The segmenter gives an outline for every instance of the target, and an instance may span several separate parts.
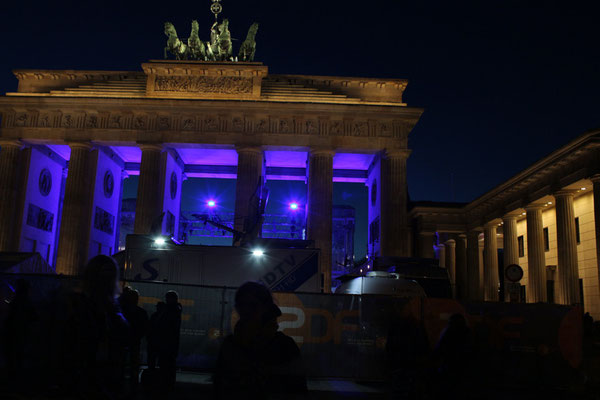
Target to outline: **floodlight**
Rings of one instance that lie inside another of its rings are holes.
[[[211,208],[216,206],[216,202],[214,200],[210,200],[207,202],[207,206],[210,207],[211,207]]]
[[[289,208],[292,210],[297,210],[299,206],[298,203],[294,202],[293,202],[289,204]]]
[[[161,237],[157,237],[156,239],[155,237],[154,243],[157,245],[164,245],[166,243],[165,239]]]
[[[264,255],[264,251],[260,249],[256,249],[252,251],[252,255],[258,257],[260,257]]]

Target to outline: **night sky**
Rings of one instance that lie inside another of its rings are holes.
[[[409,146],[414,150],[407,165],[411,200],[471,201],[539,159],[588,130],[600,127],[600,31],[597,24],[599,11],[591,2],[515,1],[377,1],[351,2],[338,0],[316,1],[242,1],[222,0],[224,17],[229,18],[233,37],[243,40],[250,24],[255,20],[261,23],[257,39],[257,61],[264,62],[272,73],[405,78],[410,81],[404,99],[410,106],[425,108],[425,112],[410,137]],[[15,68],[140,70],[140,63],[161,57],[165,41],[163,21],[173,21],[180,37],[187,37],[191,20],[198,19],[205,41],[212,21],[208,0],[159,2],[3,2],[0,6],[0,29],[2,36],[0,63],[0,92],[16,90],[16,80],[10,71]],[[362,189],[340,189],[337,184],[336,196],[362,196]]]

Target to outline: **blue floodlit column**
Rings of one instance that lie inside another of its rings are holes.
[[[236,149],[238,154],[238,161],[236,187],[235,212],[234,221],[234,229],[238,231],[247,233],[251,236],[257,237],[260,232],[259,209],[265,178],[265,169],[264,154],[262,148],[257,146],[241,146]]]
[[[329,150],[316,150],[312,149],[309,154],[308,169],[307,224],[307,239],[315,241],[315,247],[321,249],[320,262],[320,270],[323,277],[323,291],[327,293],[331,291],[332,235],[333,178],[333,160],[334,152]]]
[[[86,142],[69,143],[71,150],[61,221],[56,270],[57,273],[68,275],[80,275],[88,258],[91,221],[91,212],[93,196],[93,178],[96,172],[96,164],[92,159],[91,144]]]
[[[17,242],[17,238],[14,231],[16,221],[15,220],[16,213],[15,212],[18,194],[18,179],[20,150],[22,145],[19,141],[13,140],[2,140],[0,143],[0,200],[0,233],[0,251],[12,251],[16,250]]]

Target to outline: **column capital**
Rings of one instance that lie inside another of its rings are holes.
[[[137,142],[138,147],[143,151],[156,151],[161,152],[166,149],[165,148],[163,144],[164,143],[150,142]]]
[[[262,154],[263,150],[262,146],[256,145],[236,145],[235,148],[236,152],[241,153],[249,153]]]
[[[7,147],[20,148],[24,146],[24,145],[20,140],[16,139],[6,139],[0,138],[0,147]]]
[[[336,153],[334,149],[326,147],[311,147],[308,152],[309,157],[320,156],[329,156],[333,157]]]
[[[560,190],[552,194],[556,198],[574,197],[574,196],[577,191],[575,190]]]
[[[449,247],[455,247],[456,245],[456,241],[454,239],[450,239],[445,242],[445,244]]]
[[[498,227],[498,223],[493,221],[491,221],[484,224],[484,228],[493,228],[497,229]]]
[[[533,204],[526,205],[524,208],[527,214],[528,212],[542,210],[546,208],[546,204],[542,203],[531,203]]]
[[[383,153],[383,157],[386,158],[395,158],[408,159],[412,151],[413,150],[402,148],[400,149],[385,149]]]
[[[503,216],[502,217],[503,222],[515,220],[522,214],[519,213],[510,213]]]
[[[93,146],[91,142],[89,141],[67,141],[66,143],[70,148],[71,149],[84,149],[91,150]]]

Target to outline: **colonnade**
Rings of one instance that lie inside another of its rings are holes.
[[[57,272],[72,275],[79,275],[89,255],[90,235],[94,228],[92,213],[94,202],[96,179],[94,174],[99,162],[92,152],[97,146],[89,142],[70,142],[71,152],[62,208],[62,220],[60,225],[56,263]],[[327,291],[331,286],[333,167],[334,150],[321,148],[311,148],[308,153],[307,168],[307,239],[315,241],[315,247],[321,249],[321,267],[323,286]],[[383,153],[380,179],[381,199],[381,255],[408,255],[408,234],[406,208],[406,161],[408,151],[400,151]],[[138,143],[141,153],[141,159],[134,228],[135,234],[147,234],[156,229],[157,218],[166,212],[164,204],[168,195],[168,187],[171,179],[166,169],[165,153],[169,151],[162,143]],[[243,231],[252,225],[253,210],[257,211],[259,195],[265,183],[265,162],[263,149],[259,146],[236,146],[238,157],[234,228]],[[18,141],[0,142],[0,195],[6,201],[0,202],[0,251],[18,250],[19,245],[14,233],[15,220],[13,211],[18,202],[18,161],[20,149],[25,145]],[[180,175],[184,175],[182,166]],[[163,222],[162,231],[166,228]]]
[[[574,198],[577,190],[561,190],[552,194],[553,202],[527,204],[522,213],[508,213],[499,218],[488,221],[480,228],[471,230],[460,236],[466,238],[466,260],[460,259],[456,249],[456,235],[452,237],[439,235],[444,239],[437,245],[438,251],[439,265],[448,269],[450,280],[462,293],[462,298],[473,300],[499,301],[500,278],[498,272],[498,227],[502,226],[503,267],[519,263],[519,249],[517,229],[517,219],[524,214],[526,222],[527,252],[527,302],[547,302],[547,273],[546,269],[544,229],[542,215],[550,203],[555,205],[558,259],[556,268],[555,299],[556,304],[581,304],[579,284],[579,272],[574,205]],[[589,178],[593,183],[594,209],[597,257],[600,261],[600,174]],[[464,278],[458,278],[464,272]]]

